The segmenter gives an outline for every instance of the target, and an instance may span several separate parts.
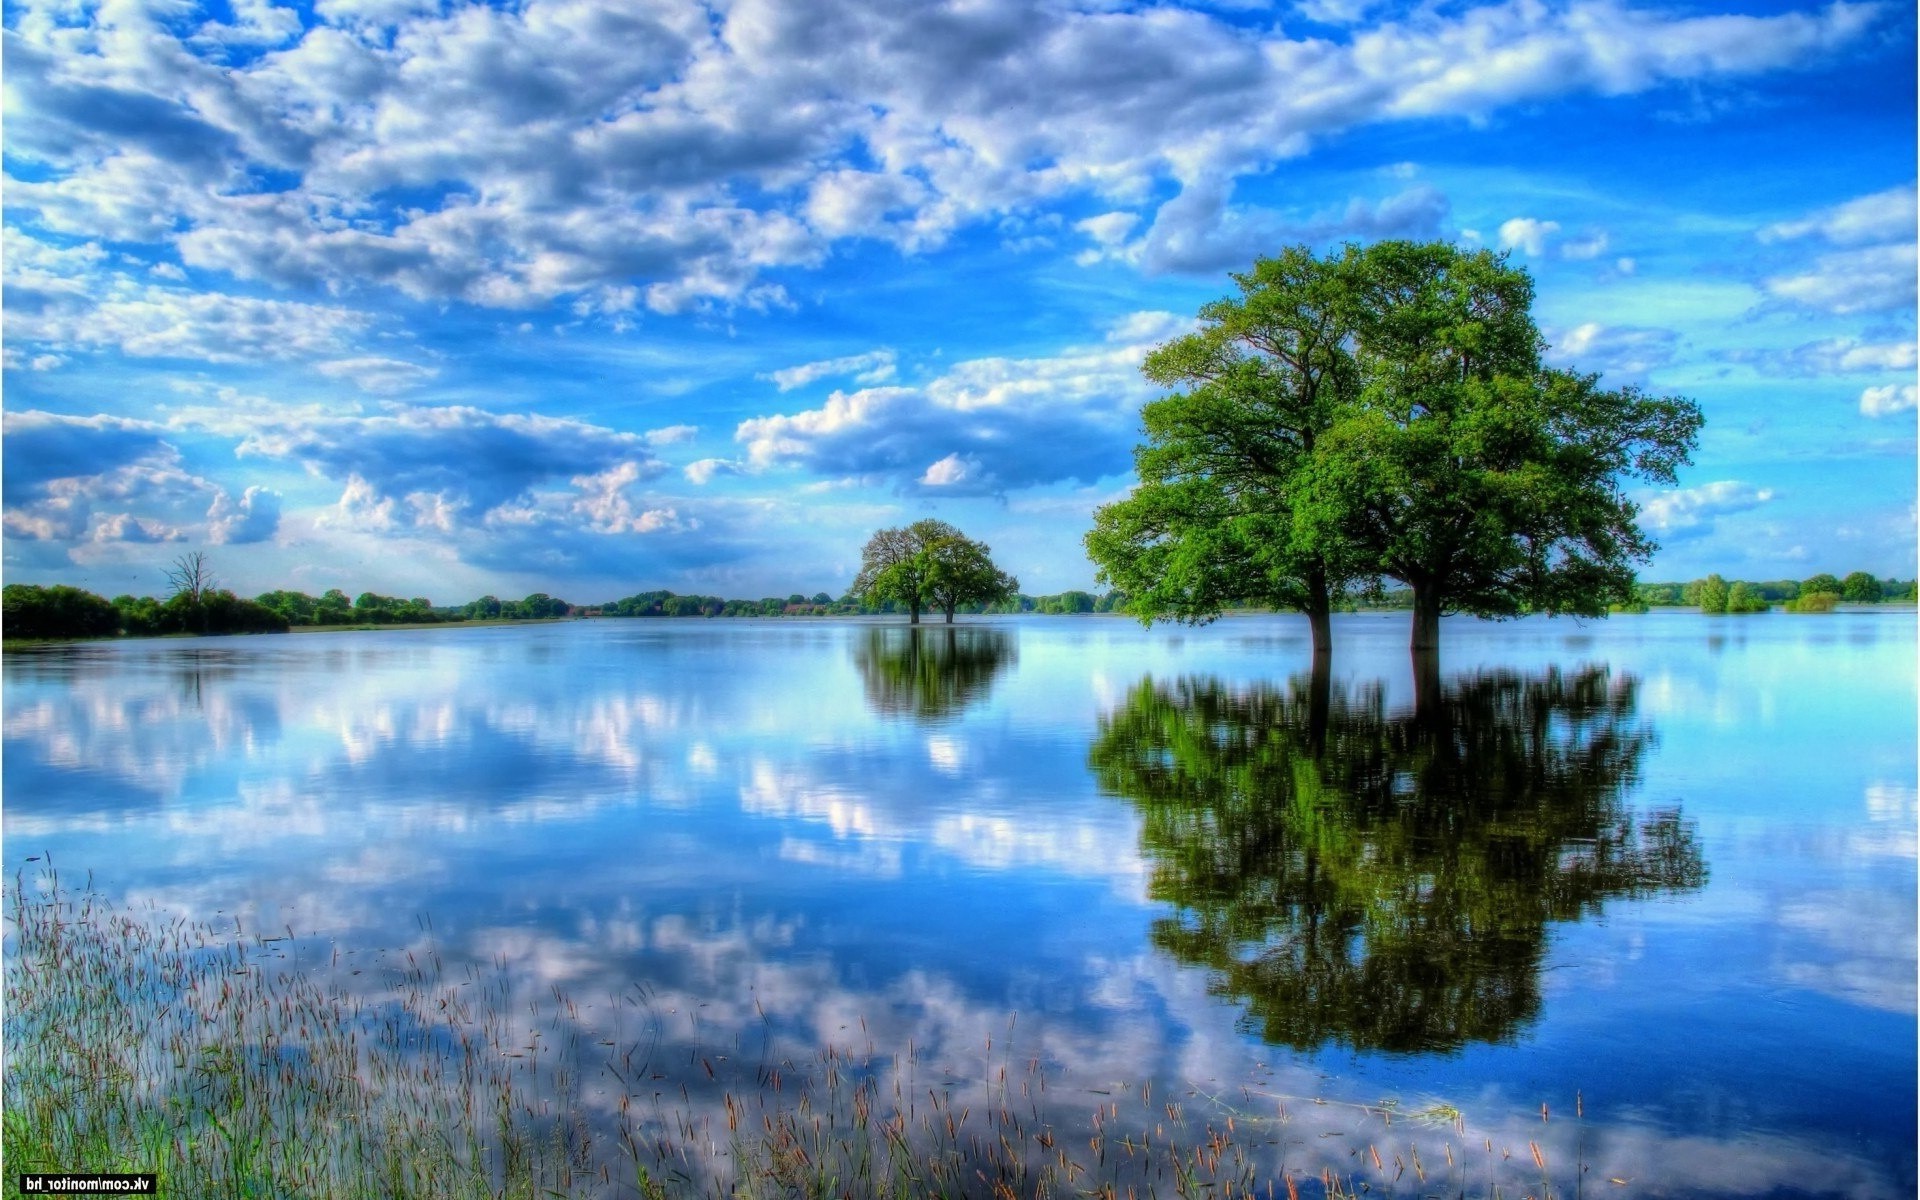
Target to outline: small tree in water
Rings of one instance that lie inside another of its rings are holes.
[[[904,527],[878,530],[863,548],[862,567],[849,589],[871,606],[891,601],[907,605],[911,623],[918,624],[923,607],[941,609],[950,624],[960,604],[992,604],[1016,593],[1018,581],[993,565],[988,546],[969,538],[949,523],[928,519]]]

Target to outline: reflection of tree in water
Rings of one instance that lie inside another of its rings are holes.
[[[1637,815],[1623,803],[1653,734],[1634,720],[1635,684],[1592,668],[1573,675],[1493,673],[1457,680],[1434,712],[1389,714],[1377,685],[1333,696],[1323,673],[1283,691],[1266,685],[1236,691],[1212,678],[1141,684],[1101,725],[1089,759],[1102,784],[1140,808],[1152,896],[1180,910],[1154,925],[1154,942],[1182,961],[1211,969],[1213,991],[1247,1004],[1249,1023],[1269,1041],[1308,1050],[1331,1040],[1358,1050],[1427,1051],[1509,1039],[1536,1016],[1548,924],[1597,912],[1606,900],[1702,887],[1707,877],[1694,826],[1673,809]]]
[[[879,714],[936,720],[957,714],[966,707],[985,698],[998,675],[1016,660],[1015,638],[1007,631],[990,627],[961,625],[949,627],[891,626],[869,628],[853,645],[854,660],[862,675],[868,705]]]

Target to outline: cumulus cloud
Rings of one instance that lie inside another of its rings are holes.
[[[1151,273],[1209,273],[1244,265],[1251,259],[1290,242],[1321,243],[1336,240],[1372,241],[1387,238],[1430,238],[1439,235],[1449,211],[1447,196],[1430,186],[1419,186],[1375,202],[1355,197],[1342,208],[1302,217],[1271,209],[1231,204],[1231,183],[1221,177],[1189,182],[1178,195],[1161,206],[1149,228],[1134,242],[1110,246],[1104,243],[1081,257],[1082,262],[1111,258],[1140,265]]]
[[[1137,371],[1142,358],[1169,331],[1187,323],[1169,313],[1153,312],[1128,316],[1113,324],[1113,339],[1039,359],[988,358],[961,363],[922,387],[885,386],[834,392],[820,408],[744,420],[735,432],[752,470],[794,466],[825,477],[884,481],[904,490],[975,496],[1072,479],[1087,482],[1126,471],[1141,402],[1151,393]]]
[[[743,0],[717,9],[680,0],[637,6],[578,0],[445,7],[406,0],[326,0],[309,11],[251,0],[196,26],[122,4],[23,14],[9,30],[9,154],[37,168],[8,181],[8,207],[55,231],[157,248],[170,261],[251,281],[346,294],[373,286],[425,299],[517,308],[569,297],[596,311],[790,303],[766,271],[821,263],[837,239],[882,236],[910,250],[1053,199],[1082,194],[1125,208],[1174,192],[1153,220],[1160,233],[1140,261],[1157,269],[1188,269],[1263,230],[1270,217],[1225,206],[1232,180],[1303,152],[1316,139],[1374,122],[1466,116],[1570,93],[1613,95],[1794,67],[1866,37],[1883,10],[1860,3],[1765,16],[1677,16],[1593,0],[1551,5],[1515,0],[1463,10],[1431,5],[1343,40],[1291,36],[1200,11],[987,3],[902,6],[878,0],[829,0],[799,8],[772,0]],[[1432,224],[1432,204],[1374,214],[1381,229]],[[1316,19],[1343,21],[1369,11],[1359,0],[1311,0]]]
[[[1531,256],[1538,257],[1546,253],[1548,243],[1561,228],[1557,222],[1540,220],[1533,218],[1513,218],[1502,223],[1498,231],[1497,242],[1502,249],[1519,249]]]
[[[1916,408],[1917,388],[1912,384],[1869,387],[1863,390],[1859,402],[1859,409],[1864,415],[1875,418],[1893,415]]]
[[[218,491],[207,513],[210,541],[216,544],[244,544],[270,540],[278,529],[281,512],[281,497],[279,493],[260,486],[249,486],[236,502],[224,489]]]
[[[817,361],[777,370],[759,377],[773,382],[779,391],[787,392],[828,377],[851,376],[857,383],[872,384],[881,383],[894,378],[896,371],[896,356],[894,351],[884,348],[862,354]]]
[[[5,413],[3,425],[5,528],[9,535],[23,539],[63,543],[178,540],[182,517],[204,504],[217,485],[189,471],[178,449],[167,438],[167,429],[152,423],[105,416],[75,417],[28,410]]]
[[[695,485],[703,486],[709,483],[717,475],[736,475],[743,472],[743,465],[740,461],[714,457],[698,460],[688,464],[683,469],[683,476]]]
[[[1566,367],[1618,377],[1639,378],[1673,361],[1679,342],[1678,333],[1668,329],[1622,326],[1614,327],[1591,322],[1549,334],[1553,346],[1546,357]]]
[[[531,493],[569,481],[579,493],[567,501],[591,523],[618,524],[622,520],[613,497],[625,485],[654,477],[667,469],[653,454],[646,438],[578,421],[517,413],[495,413],[471,407],[390,405],[386,412],[365,416],[304,412],[255,415],[237,453],[297,462],[315,474],[347,482],[338,511],[359,527],[389,528],[395,521],[402,501],[414,512],[414,525],[446,530],[470,516],[483,519],[500,509],[539,507]]]
[[[1655,532],[1672,540],[1685,540],[1705,535],[1720,517],[1751,510],[1773,499],[1775,492],[1738,481],[1719,481],[1714,483],[1660,493],[1641,504],[1641,522]]]

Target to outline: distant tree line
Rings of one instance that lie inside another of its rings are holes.
[[[1696,607],[1706,613],[1739,613],[1764,612],[1777,603],[1790,612],[1830,612],[1838,603],[1861,604],[1915,601],[1916,580],[1881,579],[1865,571],[1855,571],[1842,578],[1822,572],[1803,580],[1729,581],[1716,573],[1690,582],[1642,583],[1636,586],[1635,605],[1626,606],[1628,611],[1645,611],[1651,607]]]

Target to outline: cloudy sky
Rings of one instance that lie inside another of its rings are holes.
[[[1505,249],[1537,278],[1537,316],[1559,362],[1699,401],[1709,422],[1682,486],[1639,495],[1662,549],[1646,578],[1915,572],[1915,14],[1909,2],[1220,0],[1186,7],[1107,0],[532,0],[501,6],[429,0],[7,1],[4,67],[5,578],[162,593],[164,563],[195,548],[243,595],[280,586],[425,595],[440,603],[542,590],[587,603],[658,587],[744,596],[844,589],[871,530],[931,514],[984,539],[1030,593],[1092,585],[1080,541],[1094,506],[1127,493],[1144,384],[1137,363],[1258,255],[1287,244],[1434,236]]]

